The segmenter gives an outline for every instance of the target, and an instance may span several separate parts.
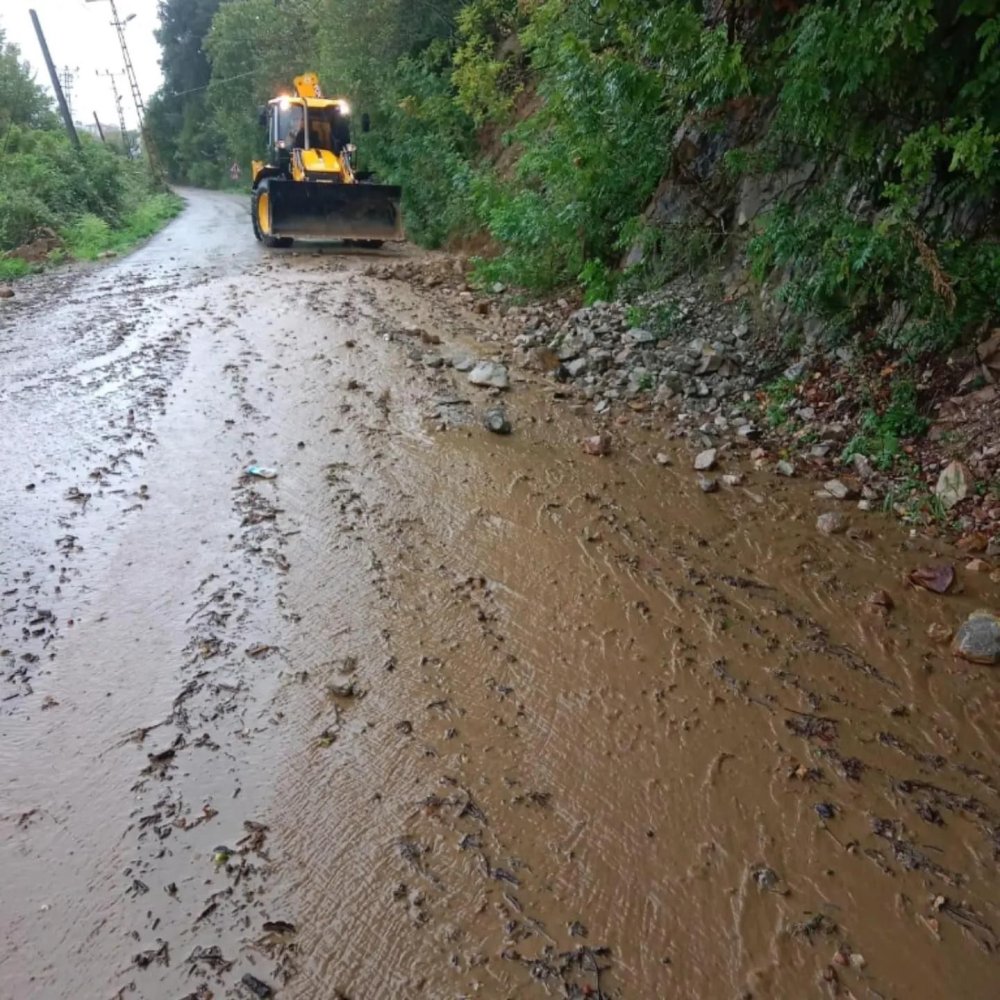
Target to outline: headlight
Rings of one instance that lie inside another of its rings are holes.
[[[339,103],[339,107],[341,114],[345,116],[349,116],[351,112],[350,106],[347,101],[341,100]]]
[[[283,96],[280,100],[280,109],[283,111],[287,111],[290,106],[290,101],[287,96]]]

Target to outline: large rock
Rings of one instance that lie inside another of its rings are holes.
[[[828,536],[843,533],[847,527],[847,522],[845,518],[841,513],[835,511],[821,514],[817,519],[816,526],[818,531],[822,534]]]
[[[469,373],[468,377],[470,382],[475,385],[505,389],[509,387],[509,375],[506,367],[499,363],[487,360],[478,362]]]
[[[708,471],[714,468],[717,458],[717,449],[713,448],[709,448],[699,453],[694,460],[694,469],[701,472]]]
[[[950,510],[970,494],[973,484],[971,474],[965,465],[957,461],[952,461],[940,474],[939,478],[934,490],[935,494],[946,509]]]
[[[953,651],[956,655],[972,662],[990,665],[1000,664],[1000,618],[986,610],[980,610],[971,614],[958,630],[953,643]]]

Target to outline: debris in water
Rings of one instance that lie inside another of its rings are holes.
[[[486,411],[483,422],[486,429],[498,435],[510,435],[513,429],[504,409],[499,408]]]
[[[1000,617],[987,610],[977,610],[970,615],[957,631],[952,648],[955,655],[974,663],[989,665],[1000,665]]]
[[[253,464],[244,469],[247,476],[265,479],[273,479],[277,477],[278,473],[276,469]]]
[[[611,442],[610,435],[603,433],[583,439],[581,447],[584,453],[590,455],[599,457],[608,455],[611,451]]]
[[[946,565],[921,567],[910,572],[908,579],[913,586],[925,589],[938,594],[945,594],[950,590],[955,580],[955,570],[952,564],[944,564]]]
[[[242,976],[241,982],[252,994],[262,1000],[267,1000],[275,995],[272,987],[248,973]]]

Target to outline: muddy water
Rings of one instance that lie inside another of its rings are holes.
[[[444,302],[366,275],[367,255],[262,253],[248,243],[242,202],[194,193],[186,216],[137,254],[106,269],[36,281],[0,317],[0,408],[11,472],[0,495],[4,528],[0,729],[1,995],[13,998],[247,996],[246,973],[287,997],[994,997],[997,978],[998,737],[996,676],[955,662],[925,632],[998,598],[986,577],[962,576],[963,593],[944,598],[903,588],[903,573],[940,555],[877,517],[858,517],[848,536],[820,538],[808,485],[750,472],[743,487],[706,497],[687,473],[689,457],[632,413],[608,459],[584,457],[574,440],[593,428],[543,385],[519,380],[507,399],[516,434],[499,439],[478,428],[486,395],[425,358],[474,352],[470,322]],[[251,460],[279,469],[274,481],[240,476]],[[881,588],[896,604],[888,613],[867,602]],[[655,466],[652,455],[672,448],[674,468]],[[441,346],[421,343],[416,327],[442,336]]]

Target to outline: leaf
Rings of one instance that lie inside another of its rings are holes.
[[[909,581],[913,586],[928,590],[938,594],[946,594],[955,582],[955,570],[953,565],[947,563],[946,565],[921,567],[911,571],[908,577]]]

